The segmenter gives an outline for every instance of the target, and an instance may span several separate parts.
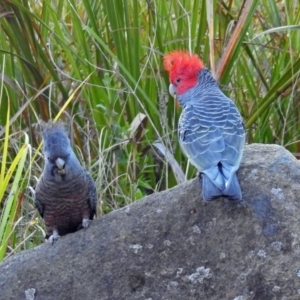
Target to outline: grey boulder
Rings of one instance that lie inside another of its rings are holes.
[[[22,252],[7,259],[0,266],[0,299],[37,299],[41,300],[56,299],[99,299],[103,300],[140,299],[148,300],[225,299],[239,300],[300,299],[300,231],[299,227],[300,205],[300,163],[281,146],[253,144],[245,147],[243,159],[238,175],[243,193],[244,205],[239,205],[221,199],[206,203],[201,198],[200,184],[196,178],[169,190],[151,195],[122,209],[113,212],[93,221],[90,227],[62,237],[55,244],[47,243],[30,250]]]

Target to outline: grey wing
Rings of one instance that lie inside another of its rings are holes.
[[[222,154],[223,154],[222,163],[227,164],[238,167],[240,163],[242,157],[243,149],[245,142],[245,128],[240,114],[237,108],[233,102],[229,99],[229,109],[225,124],[222,130],[225,143],[226,147]]]
[[[35,191],[34,202],[34,206],[37,210],[42,218],[43,218],[44,214],[44,205],[41,199],[40,200],[39,190],[39,186],[41,183],[41,178],[40,178],[36,186]]]
[[[228,179],[232,177],[232,173],[236,171],[240,163],[245,136],[244,129],[241,117],[233,102],[228,98],[220,100],[212,97],[209,102],[204,103],[200,101],[192,105],[186,106],[181,115],[179,122],[179,139],[182,150],[188,157],[193,165],[201,172],[206,174],[216,183],[219,188],[224,188],[224,181],[221,177],[217,166],[220,161],[224,168],[224,177]]]
[[[179,140],[183,151],[188,157],[193,165],[194,165],[201,171],[208,169],[212,165],[216,165],[222,158],[222,152],[225,148],[225,142],[221,131],[213,121],[205,112],[201,107],[197,107],[193,106],[189,106],[184,109],[180,117],[178,131],[179,129]]]
[[[90,217],[90,219],[93,219],[96,214],[97,204],[98,199],[97,198],[97,193],[95,184],[92,178],[89,173],[85,170],[88,179],[89,191],[89,202],[91,210]]]

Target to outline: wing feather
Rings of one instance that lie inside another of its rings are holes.
[[[222,93],[214,95],[198,96],[187,104],[184,108],[180,117],[179,124],[179,139],[182,150],[188,157],[193,165],[195,165],[200,172],[204,173],[221,188],[227,183],[221,182],[218,175],[219,171],[217,166],[220,162],[224,167],[224,178],[230,181],[233,175],[239,166],[242,155],[242,151],[245,140],[245,133],[242,119],[238,110],[233,102]]]

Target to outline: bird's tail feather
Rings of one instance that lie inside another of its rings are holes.
[[[202,191],[203,199],[206,201],[211,201],[221,196],[222,196],[222,190],[219,189],[209,178],[206,174],[202,174]]]
[[[238,179],[236,174],[233,174],[232,180],[230,182],[229,186],[224,190],[219,189],[209,178],[206,174],[202,174],[202,191],[203,199],[206,201],[211,201],[217,198],[222,196],[227,198],[230,200],[238,201],[242,200],[242,194]]]
[[[236,173],[234,173],[232,177],[232,179],[229,185],[224,191],[224,196],[228,198],[229,200],[240,201],[242,200],[242,194],[238,179]]]

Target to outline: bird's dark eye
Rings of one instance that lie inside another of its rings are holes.
[[[176,83],[178,83],[182,80],[179,78],[178,78],[176,79]]]

